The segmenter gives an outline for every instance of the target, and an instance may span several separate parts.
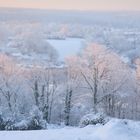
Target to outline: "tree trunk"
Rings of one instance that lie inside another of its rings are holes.
[[[68,91],[67,92],[65,102],[65,112],[64,110],[65,116],[65,125],[67,125],[67,127],[70,123],[70,117],[71,105],[72,91],[72,90]]]

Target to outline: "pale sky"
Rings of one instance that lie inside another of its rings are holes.
[[[57,9],[64,9],[85,10],[140,10],[140,0],[0,0],[0,7],[16,7],[21,8],[19,7],[28,8],[34,8]]]

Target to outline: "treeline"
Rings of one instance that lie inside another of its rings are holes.
[[[72,56],[66,59],[65,65],[63,68],[51,67],[43,67],[43,68],[35,66],[30,68],[22,67],[16,62],[11,58],[5,55],[0,55],[0,130],[22,130],[41,129],[45,129],[48,123],[62,124],[69,125],[78,125],[81,118],[85,115],[92,112],[97,113],[102,112],[111,117],[124,118],[136,120],[140,120],[140,104],[139,81],[138,75],[139,71],[139,66],[137,62],[137,71],[131,68],[121,60],[119,56],[107,49],[102,46],[94,44],[92,44],[85,48],[84,48],[78,56]]]

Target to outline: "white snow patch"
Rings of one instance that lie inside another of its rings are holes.
[[[0,139],[3,140],[26,140],[140,140],[140,122],[136,122],[127,120],[123,120],[113,119],[104,125],[97,125],[93,126],[91,125],[84,128],[68,127],[52,129],[47,130],[35,131],[1,131],[0,134]]]

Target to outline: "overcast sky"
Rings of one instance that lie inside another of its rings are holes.
[[[16,7],[33,8],[37,8],[54,9],[67,9],[84,10],[140,10],[140,0],[0,0],[0,7]]]

